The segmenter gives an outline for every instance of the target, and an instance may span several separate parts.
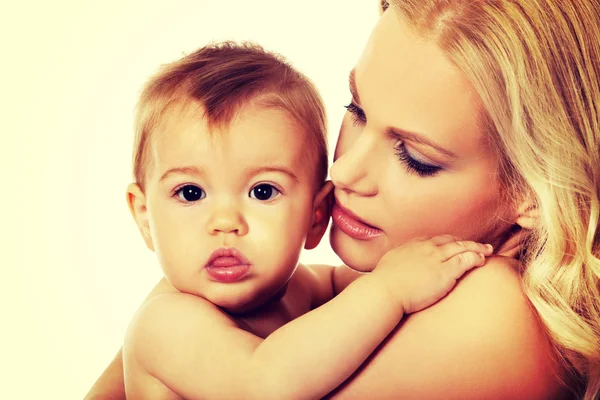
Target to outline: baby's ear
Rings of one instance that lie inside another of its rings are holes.
[[[126,192],[127,200],[130,211],[147,246],[150,250],[154,251],[154,248],[150,230],[145,196],[140,186],[134,183],[128,185]]]
[[[333,183],[330,181],[326,181],[316,195],[313,204],[313,215],[311,225],[309,229],[304,247],[309,250],[314,248],[318,245],[326,230],[329,222],[333,201]]]

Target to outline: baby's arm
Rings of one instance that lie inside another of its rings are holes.
[[[86,395],[84,400],[101,400],[105,399],[118,400],[126,400],[123,373],[122,348],[121,348],[108,366],[103,372],[101,376],[97,379],[92,387]]]
[[[118,352],[109,365],[103,372],[86,395],[84,400],[102,400],[106,399],[117,400],[125,400],[125,392],[123,370],[122,348]],[[143,304],[158,295],[169,292],[177,292],[165,278],[162,278],[145,299]]]
[[[431,240],[414,241],[391,252],[384,256],[373,273],[362,276],[331,301],[285,325],[263,340],[238,328],[231,320],[206,301],[186,295],[162,295],[148,303],[134,322],[126,346],[131,345],[125,356],[143,367],[153,376],[185,398],[318,398],[327,394],[350,376],[394,328],[405,313],[417,311],[434,303],[448,293],[463,273],[474,266],[483,264],[484,258],[477,253],[490,254],[490,250],[479,244],[438,237]]]

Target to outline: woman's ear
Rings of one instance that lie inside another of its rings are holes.
[[[309,250],[314,248],[318,245],[326,230],[329,222],[333,201],[333,183],[330,181],[326,181],[316,195],[313,204],[313,213],[311,225],[309,228],[304,248]]]
[[[499,248],[495,250],[496,254],[513,258],[518,257],[519,253],[522,251],[524,242],[539,223],[539,210],[536,203],[529,196],[516,207],[513,227],[508,234],[506,239]]]
[[[149,225],[148,214],[145,195],[139,185],[132,183],[127,186],[126,195],[128,204],[130,211],[147,246],[150,250],[154,251],[154,248]]]
[[[531,230],[535,228],[539,223],[540,216],[538,207],[535,202],[528,198],[522,202],[517,208],[517,213],[515,223],[525,230]]]

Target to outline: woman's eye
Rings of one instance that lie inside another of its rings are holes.
[[[421,177],[425,177],[432,176],[436,174],[444,168],[441,167],[424,163],[413,158],[407,151],[402,140],[398,140],[398,141],[394,147],[396,154],[401,162],[406,168],[409,173],[415,173]]]
[[[381,0],[380,2],[381,12],[385,12],[388,9],[389,5],[388,1],[384,0]]]
[[[269,184],[260,184],[251,189],[249,196],[261,201],[266,201],[271,200],[277,197],[281,193],[278,189],[273,186]]]
[[[206,197],[206,194],[203,189],[195,185],[185,185],[176,191],[176,196],[181,200],[185,202],[194,202],[202,199]]]
[[[345,106],[344,106],[352,116],[353,122],[356,126],[357,125],[365,124],[367,120],[364,111],[358,106],[352,102]]]

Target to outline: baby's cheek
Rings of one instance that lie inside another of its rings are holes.
[[[261,240],[268,241],[277,249],[286,249],[287,252],[294,251],[298,248],[302,247],[302,242],[310,225],[311,217],[309,208],[300,204],[291,204],[284,209],[282,208],[280,214],[276,216],[270,221],[262,221],[264,235]]]
[[[201,267],[210,254],[207,248],[207,241],[204,236],[199,233],[201,226],[195,224],[188,220],[184,223],[174,224],[172,219],[170,222],[165,221],[157,227],[155,241],[155,251],[160,262],[166,273],[186,274],[188,270]]]
[[[294,246],[302,235],[301,232],[305,228],[300,220],[293,215],[281,215],[276,217],[261,220],[256,222],[254,231],[251,235],[251,241],[259,245],[267,246],[265,248],[282,249],[290,246]]]

